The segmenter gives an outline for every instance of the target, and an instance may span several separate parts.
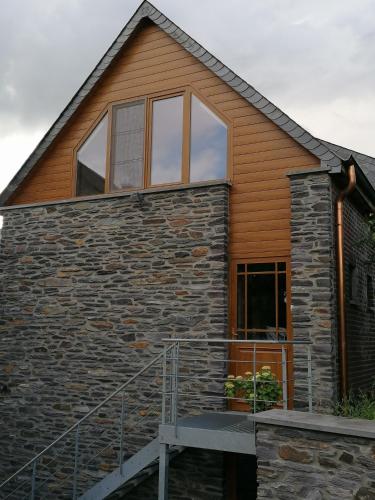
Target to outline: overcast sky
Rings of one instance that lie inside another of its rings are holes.
[[[375,156],[375,0],[220,0],[155,0],[154,4],[178,25],[314,135]],[[90,72],[141,2],[137,0],[1,0],[0,21],[0,191],[8,183]]]

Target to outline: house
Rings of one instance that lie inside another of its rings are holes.
[[[249,364],[269,364],[280,380],[282,365],[287,367],[289,405],[299,406],[297,395],[305,392],[301,379],[308,363],[297,347],[310,341],[314,409],[330,413],[336,400],[351,388],[368,388],[375,377],[374,269],[370,246],[362,243],[367,229],[366,218],[375,205],[375,159],[314,137],[181,30],[145,0],[0,197],[4,221],[1,244],[2,307],[0,320],[3,379],[10,391],[2,400],[3,446],[0,452],[2,476],[10,475],[162,351],[164,338],[237,339],[249,342],[209,345],[202,355],[196,347],[190,351],[204,357],[203,376],[217,380],[218,374],[243,375]],[[242,500],[235,479],[243,477],[222,452],[196,451],[181,455],[179,474],[172,482],[188,498],[223,498],[229,483],[233,499]],[[129,454],[145,444],[150,425],[148,420],[137,429],[141,417],[147,416],[153,384],[129,388],[130,408],[141,405],[130,420]],[[116,418],[102,411],[95,422],[96,437],[114,424]],[[200,412],[202,402],[191,399],[182,403],[185,411]],[[104,462],[95,477],[99,480],[112,468]],[[219,392],[223,382],[212,382],[206,391]],[[248,410],[246,403],[236,402],[231,409]],[[135,488],[128,497],[146,495]],[[254,362],[254,344],[261,356]],[[50,498],[59,498],[58,493],[49,491]],[[219,368],[213,366],[213,360],[222,362]],[[186,370],[194,370],[194,359]]]

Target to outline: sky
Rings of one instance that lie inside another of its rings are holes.
[[[314,135],[375,157],[375,2],[370,0],[205,0],[154,0],[154,5],[206,48]],[[5,187],[32,151],[139,5],[139,0],[1,0],[0,21],[0,191]]]

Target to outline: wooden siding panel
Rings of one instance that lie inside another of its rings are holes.
[[[230,253],[233,258],[286,257],[290,254],[290,202],[289,181],[286,175],[288,171],[303,168],[319,167],[319,161],[235,92],[156,26],[150,24],[136,34],[90,95],[85,100],[50,149],[18,191],[13,200],[13,204],[39,202],[68,198],[72,196],[73,182],[73,159],[74,151],[109,104],[120,100],[133,99],[157,92],[164,92],[190,85],[197,91],[233,125],[232,154],[232,191],[230,201]]]

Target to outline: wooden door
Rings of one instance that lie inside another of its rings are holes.
[[[237,260],[232,263],[231,284],[231,335],[232,339],[257,341],[257,343],[247,343],[231,344],[230,355],[229,374],[235,377],[241,376],[246,378],[246,373],[258,372],[264,367],[269,367],[282,387],[282,351],[284,351],[288,376],[288,395],[290,396],[292,389],[290,379],[292,354],[289,346],[268,342],[291,340],[290,309],[290,273],[289,264],[286,260],[270,261],[253,261]],[[230,409],[248,411],[250,407],[243,401],[233,401]]]

